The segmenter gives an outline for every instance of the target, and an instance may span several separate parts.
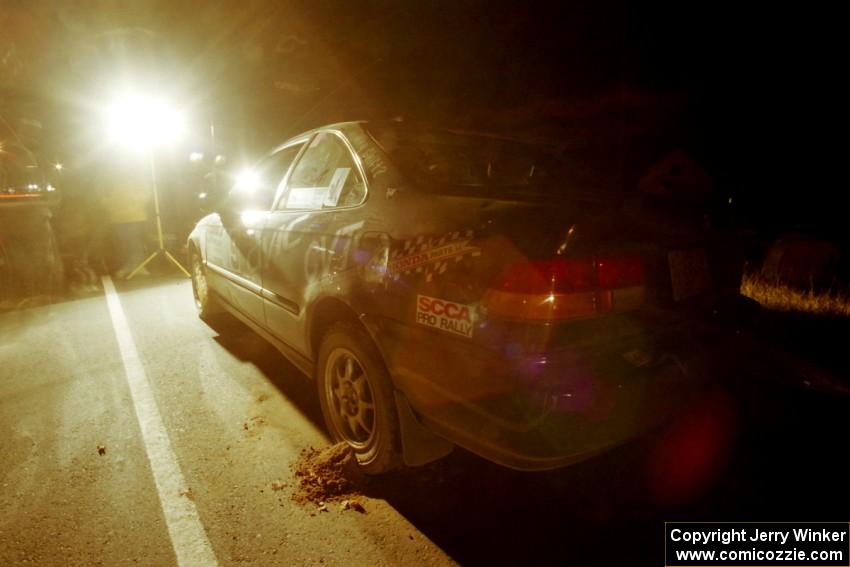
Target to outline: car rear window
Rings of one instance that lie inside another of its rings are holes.
[[[537,146],[503,138],[447,131],[419,131],[390,127],[370,127],[369,132],[382,148],[405,173],[420,180],[441,184],[473,187],[496,186],[535,186],[552,184],[563,180],[569,171],[555,154]]]

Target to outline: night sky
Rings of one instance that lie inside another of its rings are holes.
[[[839,113],[841,63],[837,15],[813,9],[706,2],[562,2],[558,3],[458,2],[286,2],[256,1],[208,4],[204,2],[1,2],[0,13],[8,36],[0,41],[0,53],[13,45],[19,62],[13,77],[7,64],[0,82],[7,101],[21,93],[44,101],[46,130],[84,132],[86,117],[110,81],[123,72],[179,94],[191,107],[198,133],[213,119],[222,143],[251,154],[302,130],[337,120],[393,117],[570,140],[587,134],[587,123],[612,133],[655,128],[709,169],[724,192],[737,195],[765,223],[835,232],[844,218],[830,203],[841,186],[834,132],[841,132]],[[54,134],[52,138],[86,144],[84,139]]]

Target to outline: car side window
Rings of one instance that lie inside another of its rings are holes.
[[[354,160],[349,150],[339,137],[332,133],[322,132],[315,136],[293,169],[288,181],[286,193],[278,207],[289,209],[317,209],[353,206],[362,202],[366,194],[366,187]]]
[[[242,174],[231,190],[230,198],[239,200],[247,208],[262,210],[267,210],[271,208],[276,193],[285,175],[303,145],[297,144],[283,149],[263,159],[254,167]]]

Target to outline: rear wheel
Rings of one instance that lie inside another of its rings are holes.
[[[343,441],[351,448],[361,468],[368,474],[380,474],[397,468],[401,463],[399,428],[391,381],[379,353],[370,338],[362,328],[353,323],[338,323],[329,330],[321,343],[317,373],[317,383],[323,415],[327,426],[334,441]]]
[[[193,294],[195,302],[200,318],[206,320],[222,312],[221,308],[215,296],[209,287],[206,275],[206,269],[200,256],[196,250],[192,250],[191,255],[191,275]]]

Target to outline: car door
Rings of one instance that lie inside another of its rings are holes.
[[[304,332],[305,307],[320,291],[322,282],[330,273],[345,270],[351,235],[359,226],[354,209],[366,199],[366,186],[362,170],[345,138],[336,131],[322,131],[313,136],[289,174],[274,210],[269,215],[264,233],[264,246],[269,255],[263,276],[267,324],[274,334],[305,355],[309,355]]]
[[[227,196],[229,202],[220,215],[221,225],[212,228],[207,247],[207,265],[210,273],[217,277],[216,288],[225,300],[256,323],[265,325],[265,316],[262,298],[262,266],[265,256],[262,249],[262,233],[275,195],[289,167],[297,154],[299,147],[288,147],[277,151],[261,160],[257,165],[241,173]]]

